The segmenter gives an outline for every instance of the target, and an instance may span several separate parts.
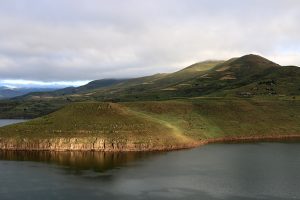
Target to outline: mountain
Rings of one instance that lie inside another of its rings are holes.
[[[0,101],[0,117],[30,117],[37,117],[54,111],[71,102],[95,101],[110,102],[118,102],[181,99],[204,97],[210,97],[249,98],[253,97],[258,98],[297,98],[300,94],[300,68],[295,66],[281,66],[267,59],[257,55],[251,54],[236,58],[232,58],[226,61],[207,61],[194,64],[174,73],[164,74],[156,74],[151,76],[129,79],[105,79],[93,81],[84,86],[67,88],[50,92],[35,92],[6,101]]]
[[[120,98],[129,100],[134,99],[138,96],[147,95],[148,92],[152,92],[157,91],[160,93],[164,91],[171,91],[174,84],[180,84],[200,76],[204,74],[207,70],[211,69],[218,64],[222,63],[224,61],[204,61],[192,65],[174,73],[166,74],[157,74],[149,76],[137,78],[127,79],[105,79],[93,81],[86,85],[75,88],[67,88],[51,92],[41,93],[35,93],[29,94],[19,98],[28,100],[33,99],[55,98],[64,97],[70,99],[74,101],[89,100],[118,101]]]
[[[40,95],[48,95],[52,96],[69,95],[82,93],[87,91],[91,92],[92,90],[97,89],[108,87],[119,83],[124,81],[127,79],[100,79],[102,80],[98,80],[92,81],[85,85],[77,87],[69,87],[53,91],[49,93],[50,92],[44,93],[40,93]],[[31,95],[33,94],[28,94]]]
[[[36,92],[45,92],[55,90],[57,89],[51,88],[13,88],[2,86],[0,88],[0,99],[4,99],[11,98],[24,95],[29,93]]]
[[[300,83],[300,68],[288,66],[281,66],[260,56],[250,54],[238,58],[234,58],[227,61],[211,61],[198,63],[188,67],[175,73],[147,77],[148,81],[144,81],[144,78],[129,80],[107,88],[102,88],[98,90],[94,90],[94,93],[89,97],[101,101],[105,100],[109,101],[113,100],[120,101],[153,100],[163,100],[176,98],[180,98],[204,96],[232,96],[239,97],[269,95],[300,95],[299,87]]]

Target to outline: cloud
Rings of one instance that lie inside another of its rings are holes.
[[[67,81],[49,82],[38,81],[24,80],[0,80],[0,86],[5,86],[11,88],[18,88],[26,86],[26,87],[31,88],[62,88],[72,86],[78,86],[83,85],[88,83],[88,81]]]
[[[39,1],[29,0],[11,0],[9,1],[0,1],[0,79],[17,79],[49,82],[87,80],[113,77],[118,78],[143,76],[160,72],[171,72],[198,61],[209,59],[227,59],[249,53],[257,53],[272,59],[281,64],[287,64],[300,65],[300,28],[298,20],[300,16],[300,2],[296,0],[250,0],[246,1],[230,0],[226,1],[208,0],[154,0],[150,1],[130,0],[89,0],[85,1],[75,0],[43,0]]]

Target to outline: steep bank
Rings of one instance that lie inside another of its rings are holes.
[[[32,140],[25,139],[21,140],[9,139],[0,139],[0,150],[36,150],[59,151],[99,151],[112,152],[135,151],[163,151],[181,149],[192,148],[201,144],[198,142],[166,144],[155,144],[150,141],[147,143],[138,143],[134,141],[112,141],[99,138],[94,138],[64,138],[42,139],[30,139]]]
[[[117,103],[100,103],[96,102],[71,104],[60,110],[49,115],[30,121],[0,128],[0,149],[15,150],[51,150],[55,151],[76,150],[115,151],[145,151],[170,150],[194,147],[203,144],[218,142],[239,142],[262,141],[299,140],[300,136],[300,100],[259,99],[234,99],[200,98],[181,101],[141,102],[116,104]]]
[[[210,139],[205,139],[188,143],[176,144],[155,145],[151,142],[147,143],[135,143],[131,141],[111,141],[98,138],[64,138],[42,139],[33,139],[29,140],[25,139],[21,140],[9,139],[0,139],[0,150],[7,150],[30,151],[90,151],[113,152],[128,152],[132,151],[136,152],[143,151],[166,151],[184,149],[192,148],[197,147],[203,145],[217,143],[240,143],[263,142],[300,142],[300,135],[272,135],[268,136],[253,136],[231,137],[220,138]]]

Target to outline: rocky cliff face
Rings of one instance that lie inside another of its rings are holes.
[[[121,151],[148,151],[169,150],[189,148],[197,146],[197,143],[185,144],[169,145],[165,144],[143,143],[132,141],[125,140],[123,141],[110,141],[102,138],[92,137],[86,138],[63,138],[41,139],[20,139],[0,138],[0,149],[5,150],[39,150],[62,151],[105,151],[107,152],[112,151],[116,152]]]
[[[176,144],[159,144],[151,142],[152,141],[141,143],[143,142],[131,141],[127,140],[111,141],[107,139],[99,138],[95,137],[77,138],[62,138],[40,139],[22,139],[0,138],[0,150],[11,150],[46,151],[92,151],[111,152],[146,151],[164,151],[182,149],[191,148],[206,144],[213,143],[234,143],[263,142],[289,142],[300,141],[300,135],[266,135],[264,136],[255,136],[233,137],[229,137],[201,140],[195,142]]]

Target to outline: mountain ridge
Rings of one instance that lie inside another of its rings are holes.
[[[156,101],[178,99],[204,97],[232,97],[237,98],[268,97],[278,98],[283,96],[295,98],[300,95],[300,68],[293,66],[282,66],[258,55],[249,54],[244,56],[230,59],[226,61],[206,61],[196,63],[173,73],[161,74],[129,79],[105,79],[93,81],[86,85],[75,88],[65,88],[61,90],[50,92],[46,92],[32,93],[4,101],[0,101],[0,118],[25,117],[34,117],[43,115],[54,111],[71,102],[97,101],[104,102]]]

